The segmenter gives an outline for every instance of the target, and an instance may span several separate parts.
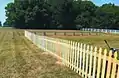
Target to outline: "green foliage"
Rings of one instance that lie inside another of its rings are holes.
[[[0,26],[2,26],[1,20],[0,22]]]
[[[5,7],[6,11],[6,14],[7,18],[5,23],[3,23],[7,26],[12,26],[16,28],[32,28],[49,29],[79,29],[83,27],[104,28],[108,28],[119,29],[119,6],[117,6],[113,4],[109,3],[110,4],[105,4],[99,7],[94,4],[90,1],[86,1],[76,0],[78,1],[70,0],[14,0],[14,3],[10,3]]]

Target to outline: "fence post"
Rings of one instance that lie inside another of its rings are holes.
[[[64,32],[64,36],[66,36],[66,32]]]
[[[73,32],[73,36],[75,36],[75,32]]]
[[[55,37],[56,36],[56,32],[54,32]]]

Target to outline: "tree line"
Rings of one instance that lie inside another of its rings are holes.
[[[24,28],[41,29],[72,29],[89,28],[106,28],[115,29],[119,29],[119,6],[109,3],[108,4],[104,4],[101,6],[96,6],[93,2],[89,1],[75,0],[77,1],[71,0],[14,0],[14,3],[8,3],[6,7],[5,8],[6,12],[6,16],[7,18],[5,22],[4,21],[4,26],[11,26],[15,28]]]

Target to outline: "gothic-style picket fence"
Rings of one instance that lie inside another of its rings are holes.
[[[114,58],[110,57],[112,56],[112,51],[108,52],[107,49],[104,49],[91,46],[85,44],[72,41],[65,40],[61,39],[53,38],[44,36],[40,36],[35,34],[28,31],[25,31],[25,36],[40,48],[44,50],[53,54],[61,59],[62,64],[63,64],[70,68],[77,73],[83,77],[81,78],[119,78],[119,60],[117,60],[117,51],[114,55]]]

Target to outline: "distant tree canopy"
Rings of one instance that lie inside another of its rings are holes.
[[[14,0],[14,3],[10,3],[5,7],[6,11],[6,16],[7,18],[5,23],[3,24],[7,26],[12,26],[15,28],[31,28],[48,29],[79,29],[83,27],[94,28],[108,28],[119,29],[119,6],[117,6],[113,4],[109,3],[110,4],[105,4],[101,6],[100,7],[95,5],[95,4],[90,1],[86,1],[76,0],[78,1],[70,0]]]
[[[0,26],[2,26],[2,22],[0,20]]]

